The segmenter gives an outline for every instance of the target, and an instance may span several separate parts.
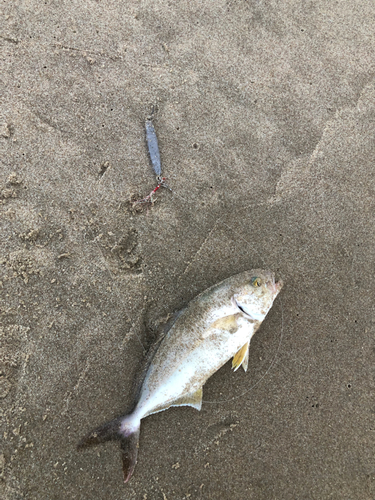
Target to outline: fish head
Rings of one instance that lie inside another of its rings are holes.
[[[247,317],[253,320],[262,321],[272,306],[273,302],[283,286],[282,280],[275,282],[275,275],[269,271],[255,270],[247,274],[243,284],[238,285],[232,298],[233,302],[240,311]]]

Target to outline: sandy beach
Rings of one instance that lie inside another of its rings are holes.
[[[338,2],[237,0],[187,1],[144,0],[69,2],[2,2],[0,20],[0,157],[1,165],[0,188],[0,393],[1,403],[0,496],[6,500],[185,500],[204,499],[295,500],[369,500],[375,498],[374,308],[375,200],[375,48],[374,3],[370,0]],[[146,418],[142,423],[138,463],[132,480],[124,486],[117,442],[78,452],[75,445],[92,428],[125,412],[132,404],[134,382],[165,321],[200,292],[235,273],[254,268],[270,269],[286,284],[251,344],[248,372],[233,373],[229,362],[204,386],[202,411],[176,407]],[[153,108],[163,171],[171,191],[160,187],[153,205],[132,206],[157,186],[145,140],[145,120]]]

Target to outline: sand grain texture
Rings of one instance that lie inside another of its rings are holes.
[[[0,396],[2,403],[0,466],[0,496],[6,500],[30,499],[255,499],[375,499],[374,416],[374,372],[375,350],[374,275],[375,49],[373,2],[285,1],[140,1],[3,2],[0,19],[0,162],[0,265],[1,321]],[[231,373],[229,363],[206,384],[202,411],[177,407],[143,421],[138,465],[129,485],[123,486],[118,446],[112,443],[79,454],[74,446],[89,429],[123,412],[131,402],[132,385],[146,348],[155,341],[161,321],[207,287],[245,269],[267,267],[287,282],[276,304],[252,342],[248,373]],[[145,197],[155,186],[145,140],[144,121],[153,104],[158,106],[155,121],[164,172],[173,191],[159,190],[154,208],[132,211],[129,199]],[[276,354],[277,361],[264,379],[244,395],[264,375]]]

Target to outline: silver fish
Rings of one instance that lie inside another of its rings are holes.
[[[190,406],[201,410],[203,386],[208,379],[232,357],[232,369],[237,370],[241,365],[246,372],[248,365],[248,355],[250,340],[267,314],[283,285],[282,281],[276,282],[273,272],[258,270],[251,270],[233,276],[211,287],[196,297],[177,317],[163,338],[151,360],[141,387],[134,410],[129,414],[106,423],[91,432],[79,443],[78,448],[84,448],[90,445],[112,440],[119,440],[122,454],[124,481],[129,481],[136,464],[141,420],[149,415],[165,410],[172,406]]]

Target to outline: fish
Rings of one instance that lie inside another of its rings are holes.
[[[134,471],[137,459],[141,420],[148,416],[175,406],[189,406],[201,410],[204,384],[213,374],[232,358],[232,367],[235,372],[241,365],[246,373],[248,366],[250,341],[271,308],[283,285],[282,280],[276,281],[274,273],[262,270],[249,270],[228,278],[212,286],[193,299],[170,323],[167,330],[151,356],[132,412],[105,423],[93,430],[82,439],[78,445],[78,449],[117,439],[120,443],[124,481],[128,482]]]

